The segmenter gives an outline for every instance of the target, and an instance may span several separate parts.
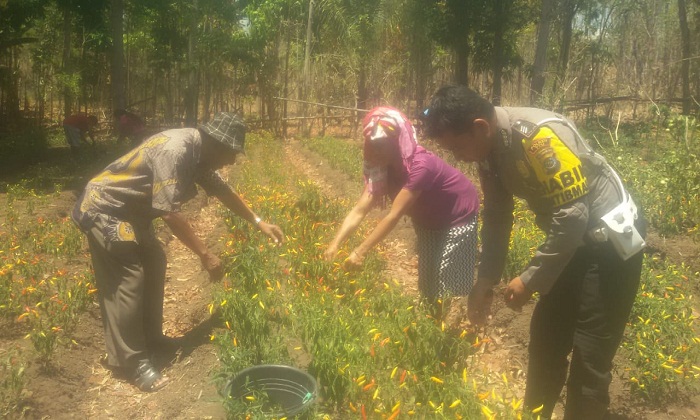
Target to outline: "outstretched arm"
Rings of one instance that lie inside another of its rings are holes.
[[[202,265],[208,272],[212,281],[219,281],[223,275],[223,267],[221,261],[217,256],[210,252],[204,243],[195,233],[193,229],[187,220],[181,213],[173,212],[168,212],[160,216],[169,227],[175,236],[181,241],[200,258]]]
[[[402,189],[397,195],[388,214],[381,220],[369,236],[357,247],[351,253],[345,263],[346,268],[356,268],[362,265],[367,252],[384,239],[393,229],[401,218],[406,212],[413,205],[420,195],[422,191],[414,191]]]
[[[324,258],[329,261],[335,258],[340,247],[351,234],[355,231],[366,216],[380,198],[380,197],[370,194],[366,188],[355,205],[347,215],[334,239],[331,242],[324,253]]]
[[[284,236],[282,230],[277,226],[266,222],[259,219],[257,215],[252,211],[240,197],[239,195],[230,188],[226,188],[216,193],[216,197],[230,210],[240,217],[255,225],[265,234],[269,237],[276,243],[280,243],[284,241]]]

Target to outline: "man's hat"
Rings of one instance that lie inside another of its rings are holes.
[[[200,125],[198,129],[223,144],[229,147],[234,151],[240,153],[244,152],[246,125],[242,118],[238,114],[222,112],[216,115],[212,120],[205,124]]]

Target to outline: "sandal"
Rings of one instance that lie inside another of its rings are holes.
[[[154,368],[150,360],[143,360],[138,363],[133,379],[133,384],[143,392],[154,392],[159,390],[166,386],[169,382],[168,378],[164,376]]]

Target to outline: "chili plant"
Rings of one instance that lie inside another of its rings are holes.
[[[251,136],[248,155],[253,159],[241,170],[237,188],[259,213],[281,225],[286,235],[286,242],[278,249],[256,239],[249,224],[227,214],[230,231],[224,239],[229,284],[222,287],[210,309],[221,312],[227,330],[219,335],[224,372],[231,374],[244,366],[241,361],[253,363],[260,359],[267,363],[291,360],[290,343],[300,343],[292,350],[306,353],[309,359],[307,369],[318,378],[323,399],[321,411],[337,417],[350,416],[394,418],[402,414],[424,417],[446,416],[458,418],[470,418],[488,413],[506,418],[516,418],[521,415],[518,403],[504,404],[505,399],[491,390],[485,394],[468,371],[468,358],[481,344],[471,332],[450,330],[431,317],[427,306],[415,297],[406,295],[398,283],[382,276],[384,262],[381,253],[370,253],[361,272],[346,273],[339,262],[325,262],[320,259],[323,248],[331,239],[349,208],[348,203],[323,196],[317,188],[291,169],[283,160],[255,159],[256,155],[267,155],[274,145],[273,140]],[[265,358],[256,357],[261,342],[272,348],[281,348],[280,342],[286,342],[288,354],[266,354]],[[248,323],[240,318],[249,316],[254,319]],[[353,246],[359,238],[354,238],[348,246]],[[255,337],[244,345],[245,337]]]

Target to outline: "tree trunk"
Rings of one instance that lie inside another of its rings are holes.
[[[360,67],[358,76],[357,97],[357,108],[362,109],[367,109],[368,98],[367,79],[367,68],[366,61],[361,59],[360,63]],[[361,115],[358,113],[358,122],[361,118]]]
[[[72,29],[70,12],[67,7],[63,11],[63,59],[62,66],[64,75],[69,76],[71,70],[70,66],[71,50],[71,31]],[[71,115],[71,92],[69,84],[64,82],[65,83],[63,91],[63,104],[64,118]]]
[[[203,79],[202,81],[204,86],[203,87],[204,91],[203,106],[203,113],[202,122],[208,122],[211,112],[210,106],[211,102],[211,96],[213,80],[214,76],[210,71],[205,70],[202,75]]]
[[[533,74],[531,82],[531,89],[530,104],[535,105],[541,102],[545,81],[545,75],[547,59],[547,53],[552,15],[556,4],[556,0],[542,0],[539,23],[538,25],[536,49],[533,66]],[[495,51],[498,53],[498,49]]]
[[[20,79],[18,51],[18,47],[11,47],[9,55],[8,87],[9,89],[6,99],[7,102],[5,110],[10,118],[14,119],[20,117],[20,109],[19,86]]]
[[[285,58],[283,84],[283,97],[288,100],[289,97],[289,64],[291,45],[291,36],[290,31],[288,26],[286,31],[285,54]],[[286,100],[282,104],[282,116],[284,120],[282,124],[282,131],[283,139],[286,140],[288,135],[288,124],[286,120],[288,116],[288,104]]]
[[[563,0],[563,13],[561,25],[562,37],[559,60],[558,83],[564,83],[566,78],[573,32],[573,21],[576,14],[577,8],[576,0]],[[561,102],[562,105],[565,98],[563,96]],[[555,93],[557,89],[555,84]]]
[[[678,0],[678,10],[681,36],[682,58],[681,68],[682,98],[682,111],[684,115],[689,115],[691,111],[690,77],[690,56],[691,44],[687,17],[686,0]]]
[[[455,83],[460,85],[467,86],[469,85],[468,76],[468,62],[470,50],[469,43],[465,41],[458,44],[455,49],[456,58],[455,63],[454,79]]]
[[[416,103],[417,111],[420,112],[424,109],[427,92],[427,85],[430,72],[432,49],[428,44],[425,48],[421,48],[417,53],[418,57],[417,58],[419,65],[415,68],[416,86],[415,85],[416,93]]]
[[[188,42],[188,84],[185,95],[185,127],[196,127],[198,118],[198,77],[196,53],[196,41],[198,0],[193,0],[192,8],[190,16]]]
[[[113,110],[122,109],[126,108],[126,96],[123,34],[124,36],[123,24],[124,0],[111,0],[111,28],[113,43],[111,61],[111,80],[112,102]]]
[[[313,16],[314,0],[309,0],[309,7],[306,34],[306,40],[303,73],[303,100],[310,101],[311,81],[310,70],[312,35],[312,22]],[[303,127],[302,132],[303,135],[310,135],[310,130],[306,121],[302,121],[301,126]],[[308,108],[308,104],[303,104],[302,108],[304,116],[307,116]]]
[[[492,103],[497,106],[500,106],[502,94],[502,74],[504,65],[503,52],[505,42],[504,39],[507,22],[504,18],[507,14],[504,0],[494,0],[493,28],[494,32],[494,58],[492,71],[493,75],[493,80]]]
[[[559,58],[559,77],[562,81],[566,76],[566,71],[569,66],[569,55],[571,52],[571,39],[573,35],[574,19],[577,7],[576,0],[564,0],[563,8],[564,10],[561,25],[561,52]]]

